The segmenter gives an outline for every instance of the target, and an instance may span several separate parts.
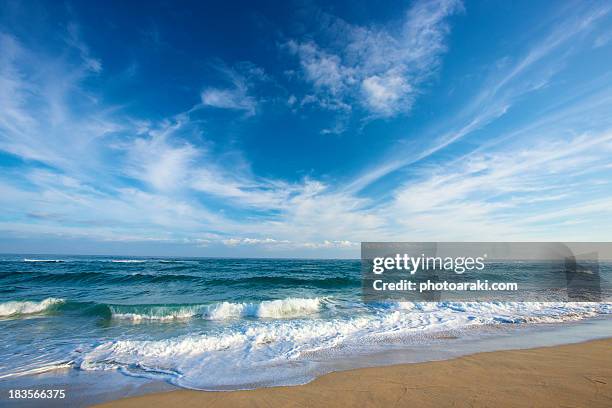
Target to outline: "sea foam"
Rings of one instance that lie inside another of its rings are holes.
[[[321,306],[322,300],[319,298],[307,299],[309,298],[288,298],[278,300],[264,301],[257,303],[238,303],[224,302],[208,307],[205,314],[206,318],[212,320],[222,320],[241,317],[274,318],[288,318],[308,315],[318,312]]]
[[[209,305],[198,304],[190,305],[135,305],[131,306],[113,305],[109,306],[112,318],[130,320],[137,322],[150,320],[159,321],[170,321],[179,319],[202,318],[209,320],[226,320],[246,317],[268,319],[276,319],[291,318],[310,315],[319,311],[323,300],[319,298],[288,298],[284,299],[247,303],[222,302]]]
[[[323,319],[306,316],[290,319],[264,319],[246,320],[238,327],[229,325],[206,333],[197,333],[156,340],[119,340],[106,342],[83,354],[78,366],[85,370],[118,369],[129,375],[163,375],[170,381],[180,386],[197,389],[232,389],[266,385],[296,384],[311,379],[309,367],[313,364],[312,356],[323,353],[328,359],[340,350],[349,350],[354,348],[379,349],[388,343],[409,342],[412,337],[449,331],[458,332],[479,326],[523,323],[555,323],[612,313],[612,305],[593,303],[505,303],[501,302],[479,303],[459,302],[417,303],[404,302],[380,305],[370,312],[351,316]],[[248,313],[285,313],[280,304],[273,306],[262,303],[250,310],[241,304],[221,303],[215,310],[223,317]],[[309,305],[313,310],[316,302],[296,302],[292,298],[293,304]]]

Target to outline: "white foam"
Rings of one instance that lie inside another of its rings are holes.
[[[160,322],[199,317],[209,320],[225,320],[249,317],[265,319],[284,319],[310,315],[319,312],[323,300],[319,298],[288,298],[283,299],[250,303],[238,303],[224,302],[208,305],[163,306],[159,305],[127,307],[117,306],[110,306],[112,318],[118,319],[129,320],[136,322],[151,320]]]
[[[20,371],[16,371],[4,374],[0,374],[0,378],[7,378],[24,376],[29,375],[41,374],[46,372],[64,369],[70,368],[74,365],[72,361],[65,362],[61,362],[53,363],[46,365],[29,369],[25,369]]]
[[[187,319],[200,315],[202,306],[195,305],[195,306],[172,307],[162,306],[154,306],[144,307],[145,310],[131,311],[122,310],[120,306],[110,306],[112,318],[127,320],[131,320],[137,322],[145,320],[164,321],[169,321],[179,319]]]
[[[55,305],[66,302],[64,299],[54,298],[48,298],[41,301],[11,301],[3,303],[0,303],[0,316],[4,317],[8,316],[34,314],[40,313]]]
[[[143,263],[147,261],[145,260],[141,260],[123,259],[119,259],[115,260],[111,260],[112,263]]]
[[[384,305],[359,315],[328,318],[269,319],[247,320],[238,325],[223,326],[211,332],[193,334],[158,340],[120,340],[105,343],[84,354],[79,366],[86,370],[111,369],[121,368],[127,374],[140,375],[144,372],[163,373],[174,383],[183,387],[199,389],[248,388],[254,385],[277,385],[307,381],[312,372],[308,367],[314,363],[311,357],[324,352],[327,358],[337,350],[364,347],[373,349],[398,340],[407,341],[421,334],[452,330],[456,332],[478,326],[512,323],[547,323],[581,319],[599,314],[612,314],[612,304],[584,303],[487,303],[441,302],[437,303],[395,303]],[[230,316],[244,316],[245,304],[220,303],[215,310],[219,318]],[[276,304],[262,304],[248,313],[270,313],[276,317],[296,309]],[[308,304],[314,310],[314,302],[296,302],[292,304]],[[139,373],[132,372],[136,367]]]
[[[64,262],[64,260],[54,259],[33,259],[25,258],[24,257],[23,262],[33,262],[52,263],[57,263]]]
[[[222,320],[242,317],[273,318],[287,318],[310,315],[318,312],[321,306],[322,299],[318,298],[288,298],[278,300],[264,301],[257,303],[236,303],[224,302],[208,307],[205,314],[206,318],[212,320]]]

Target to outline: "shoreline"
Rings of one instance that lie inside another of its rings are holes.
[[[574,406],[607,407],[612,405],[612,338],[566,345],[515,350],[484,352],[446,360],[347,370],[326,374],[304,385],[263,388],[245,391],[204,391],[180,390],[149,394],[117,400],[95,406],[101,408],[120,408],[180,406],[186,408],[200,406],[236,407],[257,406],[285,407],[323,406],[330,407],[353,406],[371,407],[403,405],[440,407],[469,405],[474,406]]]
[[[406,364],[411,365],[439,361],[446,361],[465,356],[508,350],[522,350],[584,343],[599,339],[610,339],[612,331],[612,320],[607,315],[573,322],[566,322],[562,324],[528,325],[507,325],[471,332],[464,332],[458,337],[452,335],[432,338],[425,342],[419,341],[412,342],[408,345],[391,346],[384,351],[362,353],[358,350],[354,350],[350,353],[312,360],[315,364],[308,377],[299,382],[287,381],[275,384],[250,384],[247,388],[227,387],[219,387],[195,393],[213,393],[219,391],[223,393],[244,390],[291,387],[307,384],[329,373],[339,373],[371,367],[381,368]],[[7,396],[10,389],[65,389],[66,399],[46,400],[47,407],[61,407],[67,404],[76,407],[87,407],[97,404],[102,404],[123,399],[177,390],[190,390],[172,383],[169,379],[155,376],[140,376],[128,375],[118,370],[86,370],[67,368],[34,375],[21,376],[5,379],[0,389],[0,393]],[[37,407],[40,400],[32,399],[11,400],[10,406],[17,408]]]

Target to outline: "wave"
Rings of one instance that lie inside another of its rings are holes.
[[[202,304],[180,305],[110,305],[109,307],[112,318],[136,321],[165,321],[194,318],[198,317],[210,320],[223,320],[247,317],[270,319],[279,319],[306,316],[318,312],[321,306],[322,299],[316,298],[312,299],[292,298],[274,300],[251,303],[239,303],[223,302],[210,305]]]
[[[25,258],[24,257],[23,262],[30,262],[49,263],[60,263],[65,262],[64,260],[56,259],[33,259]]]
[[[187,319],[201,315],[201,309],[205,306],[201,305],[114,305],[110,305],[109,308],[111,318],[123,320],[142,321],[142,320],[165,321],[179,319]]]
[[[205,316],[209,319],[214,320],[222,320],[241,317],[274,318],[285,318],[303,316],[316,313],[320,310],[322,299],[318,298],[309,299],[305,298],[289,298],[280,300],[263,301],[258,303],[237,303],[223,302],[208,308]]]
[[[61,304],[65,303],[64,299],[55,298],[47,298],[41,301],[12,301],[0,303],[0,317],[6,317],[15,316],[36,314],[44,312],[56,307]]]
[[[152,283],[187,282],[209,286],[246,285],[250,286],[255,285],[267,286],[271,285],[293,287],[335,288],[355,286],[359,286],[360,280],[356,278],[343,277],[313,278],[305,278],[286,276],[259,276],[221,279],[208,277],[196,270],[192,271],[200,274],[194,274],[178,273],[186,270],[182,263],[177,263],[171,274],[168,268],[164,271],[156,271],[148,273],[119,273],[108,271],[58,272],[54,271],[48,272],[43,271],[29,272],[8,272],[0,271],[0,279],[17,279],[21,281],[35,280],[36,282],[59,283],[67,283],[71,282],[84,283],[118,284],[139,283]],[[172,266],[173,262],[168,264]]]
[[[255,302],[221,302],[210,304],[147,304],[125,305],[69,301],[59,298],[50,297],[40,301],[11,301],[0,304],[0,317],[13,317],[24,316],[52,311],[57,314],[73,313],[107,319],[139,321],[167,321],[196,318],[219,321],[235,319],[266,320],[316,317],[319,313],[334,310],[337,302],[329,298],[288,298]],[[448,319],[456,323],[460,319],[464,319],[464,324],[535,323],[547,323],[581,319],[599,314],[612,314],[612,304],[608,303],[497,302],[383,302],[368,305],[360,303],[351,304],[346,310],[353,310],[357,314],[364,314],[394,319],[400,316],[418,316],[438,323]]]
[[[41,283],[99,283],[107,285],[137,283],[158,283],[181,282],[211,286],[222,286],[235,285],[239,286],[268,285],[293,287],[334,288],[359,286],[360,280],[356,278],[342,277],[334,277],[311,279],[295,277],[271,276],[258,276],[220,279],[210,277],[196,271],[193,271],[199,274],[179,273],[185,271],[183,264],[177,263],[171,274],[168,270],[145,273],[118,273],[111,270],[103,271],[84,271],[80,272],[60,271],[4,272],[0,271],[0,279],[20,281],[35,281]]]
[[[256,276],[229,280],[230,282],[250,284],[263,284],[268,285],[273,284],[278,285],[303,286],[311,286],[323,288],[346,286],[354,285],[356,286],[360,285],[361,281],[359,277],[354,278],[348,277],[335,277],[319,278],[315,279],[311,278],[305,278],[286,276]]]
[[[0,271],[0,279],[12,279],[20,281],[35,281],[38,283],[71,283],[69,282],[82,283],[119,284],[138,283],[160,283],[177,281],[194,282],[205,282],[205,278],[196,276],[180,274],[158,274],[142,273],[122,274],[90,271],[86,272],[57,272],[47,273],[38,271],[34,272],[10,272]]]
[[[114,259],[110,261],[113,263],[143,263],[147,262],[146,260],[142,260],[126,259],[118,259],[116,260]]]
[[[77,364],[82,370],[120,369],[128,375],[161,375],[179,386],[197,389],[231,389],[304,382],[309,380],[306,368],[322,354],[328,362],[335,354],[354,350],[374,350],[390,343],[405,342],[442,332],[457,332],[480,326],[525,323],[548,323],[582,319],[600,314],[612,314],[612,304],[584,303],[478,303],[455,302],[421,303],[405,302],[378,306],[368,314],[322,319],[295,319],[247,320],[238,327],[229,325],[213,331],[155,340],[124,339],[106,342],[84,353]],[[227,311],[223,316],[239,314],[245,309],[223,306],[218,309]]]
[[[48,298],[41,301],[17,301],[0,303],[0,317],[10,316],[15,317],[46,312],[52,310],[58,313],[76,313],[81,315],[94,316],[105,319],[130,320],[134,322],[147,321],[157,321],[161,322],[194,318],[200,318],[208,320],[224,320],[242,318],[282,319],[306,316],[316,313],[321,309],[324,299],[290,298],[249,303],[239,303],[223,302],[211,304],[157,304],[119,305],[89,302],[73,302],[57,298]]]

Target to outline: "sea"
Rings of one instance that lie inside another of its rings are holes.
[[[36,255],[0,255],[0,380],[33,378],[44,373],[113,373],[121,375],[125,380],[146,378],[184,388],[203,390],[232,390],[305,383],[327,372],[355,367],[441,359],[477,351],[564,343],[612,336],[612,304],[608,302],[421,302],[399,301],[364,302],[362,298],[360,260],[252,259],[178,258]],[[600,273],[603,280],[612,275],[612,264],[602,262]],[[518,270],[517,265],[509,265],[509,269]]]

